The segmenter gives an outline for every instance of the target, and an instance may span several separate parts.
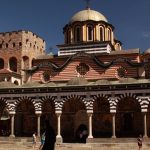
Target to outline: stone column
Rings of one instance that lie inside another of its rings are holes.
[[[57,134],[56,139],[57,143],[62,143],[61,129],[61,119],[60,121],[62,112],[60,111],[56,111],[57,119]]]
[[[37,136],[40,137],[40,120],[42,112],[41,111],[37,111],[35,112],[37,116]]]
[[[112,138],[116,138],[116,130],[115,123],[116,125],[115,120],[115,113],[112,113]]]
[[[88,112],[89,122],[89,134],[88,139],[89,139],[93,138],[92,131],[92,119],[93,111],[89,112],[88,110],[87,114]]]
[[[144,138],[145,138],[149,137],[147,135],[147,115],[148,114],[144,113]]]
[[[15,112],[10,112],[11,122],[11,132],[10,137],[15,137],[14,132],[14,120]]]

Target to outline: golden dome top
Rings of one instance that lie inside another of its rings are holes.
[[[103,21],[108,22],[104,15],[103,16],[100,12],[93,10],[92,10],[90,8],[80,11],[73,15],[73,16],[70,21],[70,23],[71,23],[78,21],[82,21],[80,22],[89,20],[98,21]]]

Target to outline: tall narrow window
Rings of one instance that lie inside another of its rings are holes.
[[[104,28],[102,27],[100,27],[100,41],[104,41]]]
[[[93,26],[92,25],[88,25],[87,29],[87,33],[88,41],[92,41],[93,39]]]
[[[6,48],[8,48],[8,43],[6,43]]]
[[[67,43],[71,43],[71,33],[70,28],[67,33]]]
[[[15,47],[15,43],[13,43],[13,47]]]
[[[75,29],[75,42],[80,42],[81,40],[81,27],[80,26],[76,26]]]
[[[15,57],[11,57],[9,60],[9,69],[15,72],[17,72],[17,59]]]
[[[108,40],[111,41],[111,31],[112,30],[108,29]]]
[[[4,59],[0,58],[0,69],[3,69],[4,67]]]

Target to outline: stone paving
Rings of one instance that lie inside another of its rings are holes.
[[[124,139],[118,140],[104,139],[100,139],[96,141],[96,143],[92,142],[94,143],[81,144],[77,143],[60,143],[62,144],[57,143],[55,147],[55,150],[138,150],[138,145],[137,147],[136,139]],[[31,138],[30,140],[24,139],[18,139],[12,140],[8,139],[6,140],[2,140],[0,137],[0,150],[33,150],[32,146]],[[144,140],[142,150],[150,150],[150,139],[146,139],[148,140]],[[38,142],[37,146],[34,150],[38,150],[39,148],[40,143]]]

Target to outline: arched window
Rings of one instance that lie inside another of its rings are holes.
[[[101,25],[100,27],[100,41],[104,41],[104,37],[105,33],[104,34],[104,29]]]
[[[88,41],[93,41],[93,26],[92,25],[88,25],[87,28],[87,37]]]
[[[1,57],[0,59],[0,69],[3,69],[4,67],[4,61]]]
[[[25,56],[23,56],[23,68],[25,69],[29,69],[29,57]]]
[[[8,48],[8,43],[6,43],[6,48]]]
[[[13,72],[17,72],[17,59],[15,57],[11,57],[9,60],[9,66],[10,70],[15,71]]]
[[[111,41],[111,30],[112,29],[108,28],[108,40]]]
[[[81,27],[80,26],[76,26],[75,29],[75,42],[80,42],[81,40]]]
[[[17,44],[13,43],[13,47],[17,46],[15,45]]]

